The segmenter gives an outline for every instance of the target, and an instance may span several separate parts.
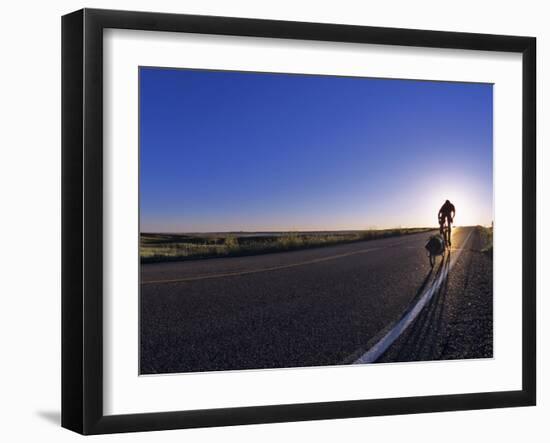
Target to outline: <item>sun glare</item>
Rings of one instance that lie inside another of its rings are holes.
[[[435,191],[426,202],[426,211],[431,210],[434,215],[434,224],[437,224],[436,216],[442,204],[448,199],[453,203],[456,209],[456,214],[454,220],[455,226],[470,226],[482,224],[489,224],[491,220],[487,220],[485,214],[492,212],[492,208],[485,208],[481,205],[477,195],[473,192],[466,192],[466,190],[458,187],[453,187],[443,186]]]

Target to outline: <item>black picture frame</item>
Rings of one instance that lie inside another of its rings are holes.
[[[64,16],[62,20],[62,426],[82,434],[95,434],[309,420],[523,406],[536,405],[536,73],[536,38],[526,37],[415,30],[221,17],[84,9]],[[299,404],[290,404],[106,416],[103,412],[102,274],[103,256],[102,140],[103,136],[103,30],[108,28],[310,40],[509,52],[522,54],[523,74],[522,120],[523,180],[522,353],[522,390],[493,392]]]

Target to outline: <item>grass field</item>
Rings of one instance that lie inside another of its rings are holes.
[[[433,228],[401,228],[397,229],[351,231],[299,232],[275,232],[257,233],[247,232],[225,233],[200,233],[184,234],[144,233],[140,234],[140,258],[142,263],[189,260],[218,257],[253,255],[325,246],[391,237],[428,231]]]
[[[493,228],[491,227],[480,227],[483,244],[483,247],[482,252],[483,252],[491,256],[493,255]]]

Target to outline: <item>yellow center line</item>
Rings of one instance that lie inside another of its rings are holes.
[[[245,275],[291,268],[305,265],[314,264],[337,259],[349,256],[365,253],[382,249],[381,247],[375,247],[331,256],[315,259],[294,263],[269,267],[265,268],[250,270],[246,270],[216,274],[208,274],[191,277],[180,278],[176,279],[160,280],[142,281],[141,285],[157,284],[172,283],[187,282],[201,280]]]
[[[141,285],[173,283],[187,282],[210,279],[229,277],[247,275],[256,273],[273,271],[291,268],[305,265],[314,264],[337,259],[354,255],[366,253],[377,250],[395,247],[403,247],[402,243],[406,243],[411,240],[409,236],[406,236],[395,243],[384,247],[375,247],[363,249],[316,259],[283,265],[279,265],[265,268],[258,269],[237,271],[217,274],[205,274],[192,277],[186,277],[173,279],[159,280],[142,281]],[[417,249],[416,245],[413,249]]]

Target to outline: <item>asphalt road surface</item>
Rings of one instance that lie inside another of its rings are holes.
[[[438,259],[434,268],[430,267],[424,246],[430,233],[426,233],[313,249],[245,257],[141,265],[140,370],[142,374],[312,366],[375,362],[391,362],[492,357],[493,330],[492,259],[481,251],[480,232],[475,228],[458,228],[453,231],[453,246],[449,255]]]

